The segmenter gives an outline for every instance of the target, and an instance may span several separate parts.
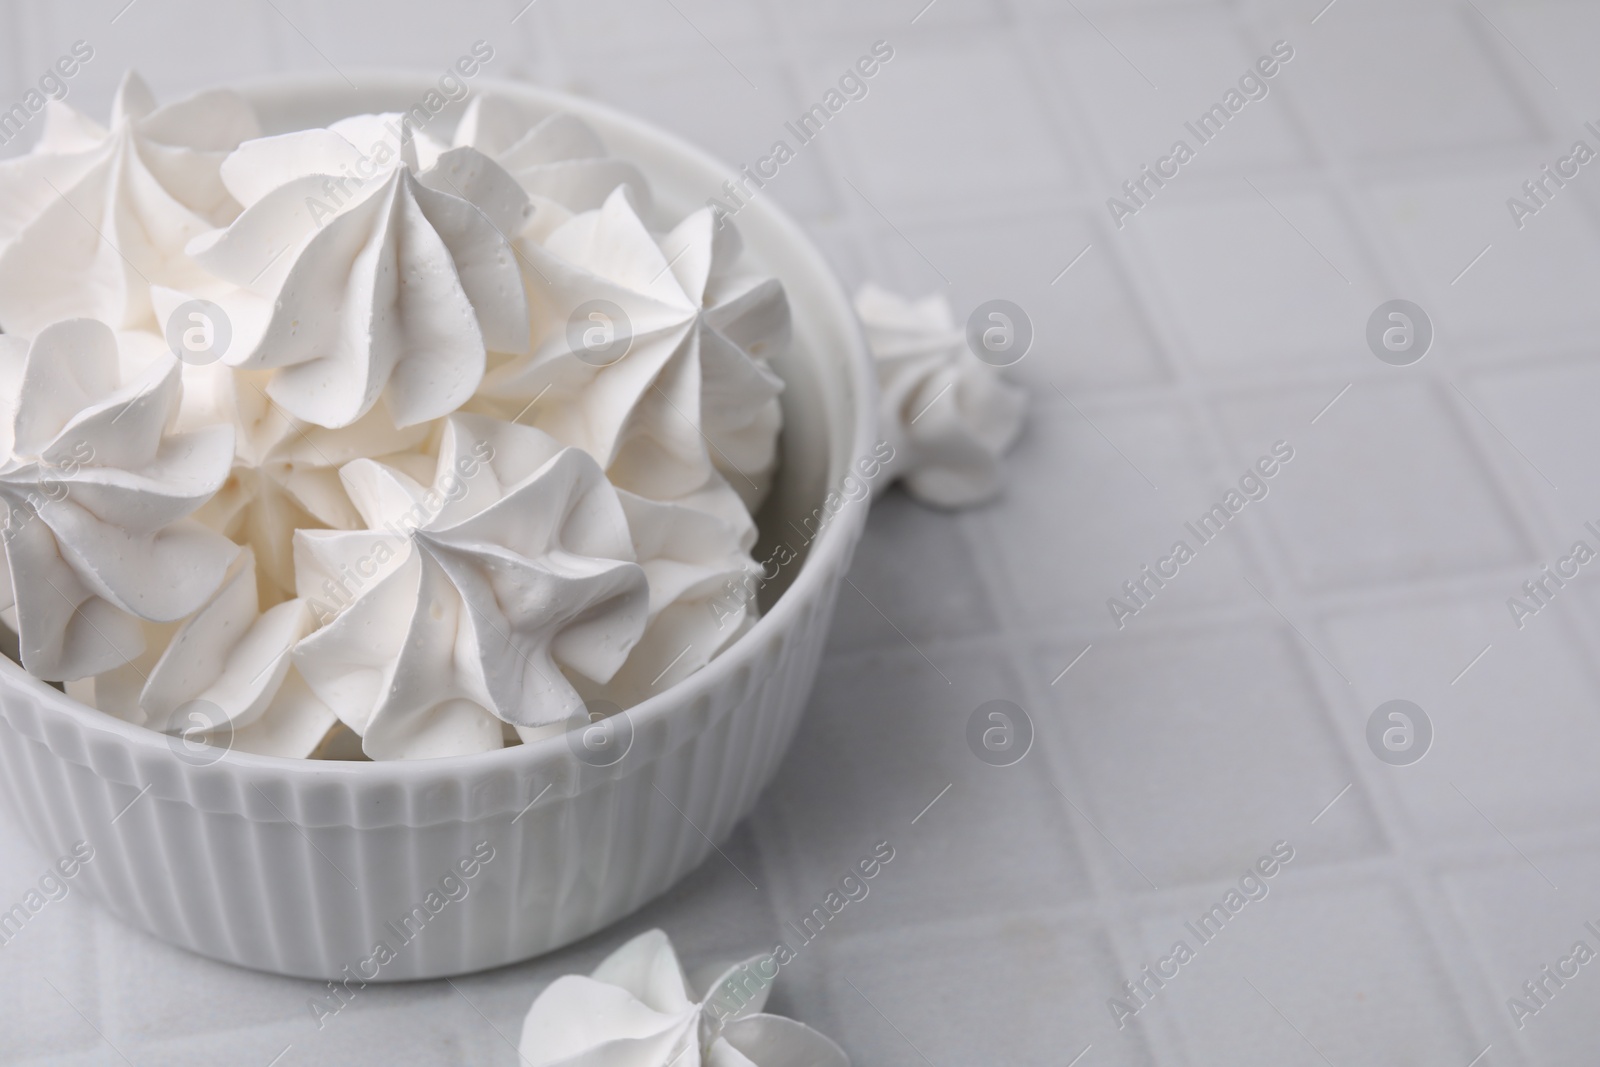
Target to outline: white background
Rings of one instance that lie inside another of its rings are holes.
[[[573,948],[533,963],[455,981],[369,989],[319,1033],[305,1004],[317,988],[188,956],[111,921],[79,892],[42,912],[0,956],[0,1062],[34,1064],[505,1064],[535,993],[654,924],[667,929],[691,965],[765,949],[881,839],[897,851],[883,875],[786,969],[771,1006],[830,1033],[865,1067],[887,1064],[1271,1065],[1588,1065],[1600,1044],[1600,962],[1585,968],[1519,1033],[1504,1002],[1600,921],[1599,585],[1587,573],[1518,631],[1505,601],[1600,519],[1595,329],[1600,320],[1599,165],[1587,169],[1519,232],[1505,201],[1600,118],[1600,5],[1529,0],[1125,3],[1091,0],[936,0],[853,1],[553,0],[466,3],[153,0],[37,3],[0,8],[0,103],[8,105],[78,38],[97,49],[68,99],[101,119],[124,67],[137,66],[163,99],[249,74],[391,66],[441,71],[480,37],[497,49],[488,71],[595,95],[663,124],[735,163],[752,161],[876,39],[891,41],[896,57],[772,186],[853,286],[869,278],[909,293],[945,291],[960,318],[992,296],[1022,304],[1038,328],[1033,352],[1011,373],[1030,390],[1032,417],[997,505],[951,517],[892,493],[875,506],[810,712],[776,784],[724,848],[659,903]],[[1280,38],[1296,55],[1255,102],[1120,231],[1104,204]],[[1119,631],[1104,604],[1279,439],[1296,458],[1149,606]],[[1296,859],[1122,1031],[1106,1007],[1122,981],[1159,956],[1245,869],[1283,839]],[[1371,311],[1398,296],[1423,305],[1439,335],[1426,360],[1405,369],[1379,363],[1363,339]],[[1017,766],[986,767],[963,740],[974,707],[1001,697],[1027,709],[1038,740]],[[1367,716],[1394,697],[1421,704],[1437,734],[1423,762],[1391,768],[1367,748]],[[51,861],[0,818],[0,906],[20,898]]]

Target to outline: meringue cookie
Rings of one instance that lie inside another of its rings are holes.
[[[338,476],[338,467],[357,458],[376,458],[392,465],[407,464],[432,436],[428,424],[399,430],[380,406],[344,429],[328,429],[295,419],[266,395],[272,372],[235,369],[219,362],[183,365],[184,401],[176,423],[178,429],[227,424],[236,428],[236,452],[232,472],[217,494],[195,513],[195,519],[255,550],[261,579],[260,594],[269,605],[294,597],[293,534],[299,528],[357,529],[362,523]],[[157,286],[151,293],[159,317],[164,320],[191,297]]]
[[[720,223],[708,208],[686,217],[661,243],[684,289],[702,307],[699,334],[702,381],[702,429],[711,448],[714,467],[734,486],[752,514],[766,498],[777,463],[777,445],[782,416],[778,398],[784,384],[768,363],[788,350],[793,329],[786,292],[777,279],[757,272],[744,256],[742,238],[731,222]]]
[[[139,660],[94,678],[88,687],[76,682],[69,692],[80,700],[136,723],[206,741],[228,749],[300,758],[311,754],[337,720],[333,712],[310,692],[290,661],[291,647],[314,627],[314,618],[302,600],[286,601],[261,613],[256,591],[255,561],[248,547],[240,553],[219,589],[181,625],[145,624],[149,645]]]
[[[647,577],[649,589],[648,623],[643,635],[616,676],[593,694],[625,709],[695,673],[753,625],[757,611],[754,600],[727,605],[724,591],[730,582],[739,587],[756,579],[761,570],[750,554],[757,532],[732,489],[718,479],[718,486],[695,500],[658,502],[624,490],[617,490],[632,537],[635,554]],[[703,499],[711,493],[724,498],[718,502]]]
[[[635,165],[609,155],[603,142],[583,120],[563,112],[536,118],[518,104],[501,96],[481,95],[473,98],[464,112],[454,138],[455,147],[472,147],[488,155],[508,171],[538,205],[555,204],[574,214],[598,208],[618,185],[625,185],[639,214],[649,216],[652,198],[649,183]]]
[[[180,407],[180,364],[168,356],[129,381],[121,379],[116,335],[102,323],[80,318],[49,326],[30,344],[0,336],[0,380],[15,384],[7,420],[0,420],[0,443],[7,457],[0,467],[0,499],[6,504],[5,575],[0,592],[6,620],[19,634],[23,667],[40,679],[63,680],[87,677],[128,662],[145,647],[138,619],[169,623],[193,612],[217,589],[239,548],[188,517],[222,485],[233,453],[233,428],[224,426],[179,433],[165,432]]]
[[[771,984],[755,977],[766,957],[756,956],[737,964],[701,969],[693,979],[685,974],[669,939],[661,930],[651,930],[632,939],[607,957],[589,977],[570,975],[557,979],[540,994],[526,1015],[518,1054],[531,1067],[703,1067],[849,1067],[849,1058],[830,1039],[798,1022],[762,1012]],[[742,1010],[730,1023],[711,1001],[730,982],[741,989]]]
[[[241,96],[229,91],[210,91],[158,109],[144,81],[130,71],[120,85],[113,104],[109,131],[58,100],[50,102],[43,138],[30,155],[0,163],[0,328],[11,334],[33,335],[52,322],[74,317],[94,317],[119,328],[152,325],[148,289],[153,282],[183,288],[202,282],[206,275],[183,253],[188,241],[232,220],[240,208],[218,178],[225,154],[260,132],[253,110]]]
[[[426,440],[429,434],[398,431],[378,409],[344,430],[328,430],[298,421],[270,409],[256,420],[240,420],[244,432],[258,431],[263,438],[277,437],[255,463],[237,457],[232,472],[214,497],[195,513],[196,520],[251,548],[258,554],[262,596],[274,603],[295,595],[293,544],[296,529],[359,529],[361,520],[338,475],[339,467],[358,458],[371,458],[415,472],[419,465],[432,467],[430,457],[412,450]],[[272,435],[275,421],[283,425],[282,432]]]
[[[245,549],[216,594],[192,616],[180,623],[140,623],[147,644],[143,652],[126,664],[94,676],[65,682],[66,693],[80,702],[130,722],[231,750],[298,758],[311,757],[338,722],[331,709],[314,696],[292,665],[285,665],[290,640],[309,630],[313,620],[301,601],[280,604],[262,615],[249,591],[256,581]],[[176,701],[171,695],[173,680],[202,679],[206,688]],[[198,664],[184,657],[199,655]]]
[[[519,266],[507,237],[520,231],[530,207],[528,197],[503,169],[473,148],[452,149],[419,174],[415,144],[402,115],[361,115],[317,129],[246,141],[221,166],[222,181],[246,208],[230,227],[194,240],[188,250],[208,271],[245,291],[218,298],[240,331],[224,361],[244,369],[276,369],[266,393],[298,419],[335,429],[353,424],[383,398],[396,425],[403,428],[444,416],[460,407],[478,387],[489,350],[515,355],[528,351],[530,329]]]
[[[871,284],[861,289],[855,302],[879,371],[881,424],[895,455],[887,476],[877,481],[876,492],[901,478],[910,492],[925,503],[950,508],[972,506],[994,498],[1003,488],[998,459],[1020,436],[1026,407],[1025,393],[971,353],[944,297],[936,294],[914,303]]]
[[[775,465],[782,382],[766,363],[786,348],[790,333],[789,308],[781,284],[740,264],[741,242],[731,225],[717,226],[709,208],[694,213],[661,239],[652,236],[620,186],[598,210],[582,213],[556,229],[543,243],[519,242],[528,264],[529,297],[540,331],[532,354],[492,365],[480,390],[481,403],[499,415],[517,416],[598,458],[615,485],[654,499],[673,499],[701,488],[714,470],[724,475],[752,511],[766,495]],[[627,321],[609,325],[631,341],[621,355],[606,363],[584,348],[582,323],[572,324],[576,312],[597,299],[619,306]]]
[[[182,621],[161,623],[139,620],[138,625],[144,644],[143,650],[126,663],[94,675],[64,681],[63,690],[73,699],[136,725],[150,726],[148,717],[139,704],[140,695],[151,670],[164,653],[173,636],[182,625]]]
[[[301,531],[296,534],[296,572],[301,594],[315,610],[336,613],[331,622],[296,646],[294,660],[311,687],[363,740],[363,751],[375,760],[453,755],[502,747],[502,722],[527,730],[573,720],[584,704],[565,672],[602,685],[620,669],[645,627],[649,602],[647,578],[635,560],[623,508],[594,459],[531,428],[479,416],[455,415],[447,421],[432,489],[390,467],[364,459],[340,469],[346,488],[369,528],[361,531]]]

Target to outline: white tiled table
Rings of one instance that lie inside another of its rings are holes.
[[[0,1062],[34,1064],[507,1063],[527,1004],[557,974],[587,969],[633,931],[662,925],[692,963],[765,947],[881,838],[898,852],[879,880],[784,971],[773,1005],[835,1036],[861,1064],[1589,1066],[1600,1057],[1600,963],[1586,967],[1519,1032],[1505,1003],[1600,919],[1600,583],[1586,573],[1518,631],[1504,602],[1600,518],[1599,174],[1587,169],[1519,232],[1504,201],[1600,117],[1600,5],[1579,0],[1170,1],[952,0],[909,0],[535,2],[424,3],[158,0],[90,4],[14,3],[0,10],[0,103],[8,103],[76,38],[97,48],[72,98],[101,114],[124,66],[136,65],[163,97],[251,73],[390,65],[441,69],[480,37],[498,49],[491,71],[597,95],[681,131],[730,161],[750,161],[874,39],[893,42],[895,59],[770,188],[811,230],[851,286],[870,278],[910,293],[945,287],[959,314],[1000,295],[1029,310],[1039,337],[1014,374],[1032,393],[1031,426],[1010,461],[1011,490],[993,507],[950,517],[891,493],[875,507],[811,710],[776,784],[724,848],[737,868],[715,856],[668,896],[616,928],[544,960],[450,983],[370,988],[319,1033],[305,1002],[316,987],[205,962],[119,926],[77,893],[48,909],[0,954]],[[1296,450],[1270,487],[1120,632],[1104,604],[1280,438]],[[1120,231],[1104,199],[1158,156],[1278,38],[1296,50],[1272,86]],[[1281,839],[1295,860],[1120,1031],[1106,1003]],[[1433,353],[1407,369],[1380,364],[1363,339],[1372,309],[1395,296],[1420,302],[1438,329]],[[1399,696],[1421,704],[1437,730],[1432,752],[1409,768],[1380,763],[1364,740],[1372,709]],[[977,761],[963,739],[971,710],[999,697],[1028,709],[1038,740],[1015,767]],[[0,901],[19,897],[50,861],[0,819]]]

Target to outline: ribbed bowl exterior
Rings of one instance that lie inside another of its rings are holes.
[[[65,855],[80,840],[95,850],[78,879],[114,915],[160,938],[207,956],[283,974],[334,979],[348,964],[359,977],[371,978],[375,944],[385,940],[396,957],[379,968],[377,980],[415,979],[473,971],[521,960],[577,940],[638,908],[701,863],[751,807],[777,766],[798,724],[823,646],[838,575],[827,589],[763,638],[752,662],[697,698],[639,726],[627,754],[612,767],[591,767],[564,746],[548,746],[539,761],[486,760],[482,771],[432,776],[378,783],[362,773],[287,776],[225,758],[210,766],[192,766],[162,747],[131,748],[115,735],[84,730],[54,705],[67,699],[6,672],[0,684],[0,759],[6,797],[47,856]],[[460,861],[483,857],[485,841],[493,854],[470,879],[461,877]]]
[[[751,631],[703,670],[626,713],[634,735],[622,759],[595,767],[564,736],[471,757],[375,764],[280,759],[233,752],[202,766],[163,736],[84,707],[0,656],[0,787],[21,823],[48,857],[63,856],[82,841],[95,851],[76,879],[112,914],[170,943],[235,964],[297,977],[390,981],[460,974],[523,960],[582,938],[638,908],[697,866],[750,810],[793,737],[814,681],[838,589],[865,521],[865,500],[847,505],[816,536],[792,584]],[[747,242],[790,288],[797,343],[810,345],[809,384],[793,380],[786,402],[785,462],[809,468],[803,515],[872,443],[875,390],[870,362],[848,303],[826,265],[794,225],[766,203],[751,203],[738,219]],[[578,113],[681,191],[715,187],[727,169],[666,134],[597,105],[503,82],[494,89]],[[428,78],[378,72],[362,78],[362,97],[339,103],[345,87],[335,79],[284,78],[255,87],[258,107],[284,121],[330,109],[379,110],[427,89]]]

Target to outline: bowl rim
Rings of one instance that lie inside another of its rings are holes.
[[[88,733],[109,737],[140,751],[166,757],[187,773],[228,767],[237,772],[263,772],[273,778],[383,786],[425,779],[454,779],[502,770],[524,771],[571,757],[565,734],[556,734],[536,741],[468,755],[392,761],[339,761],[260,754],[228,749],[224,756],[201,767],[185,764],[171,751],[169,736],[83,704],[0,655],[0,690],[19,686],[31,693],[37,705]],[[724,684],[757,658],[766,637],[789,626],[810,600],[827,595],[829,574],[844,572],[866,518],[870,497],[842,506],[821,526],[792,582],[755,624],[709,663],[685,679],[627,709],[637,739],[644,729]],[[825,487],[839,478],[842,463],[868,453],[877,430],[877,381],[864,333],[840,279],[804,230],[769,197],[757,197],[739,209],[773,229],[814,282],[847,343],[842,361],[855,407],[848,457],[829,455]],[[607,127],[619,127],[700,170],[731,176],[736,170],[673,132],[608,104],[507,77],[481,77],[473,82],[468,97],[494,91],[597,121],[603,141]],[[345,95],[351,84],[339,74],[290,72],[253,77],[213,88],[231,88],[258,105],[265,98],[306,94]],[[358,92],[433,88],[439,73],[420,68],[349,68],[361,83]],[[619,762],[642,767],[649,759]],[[649,161],[633,160],[649,174]]]

